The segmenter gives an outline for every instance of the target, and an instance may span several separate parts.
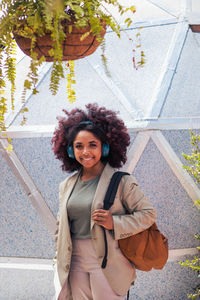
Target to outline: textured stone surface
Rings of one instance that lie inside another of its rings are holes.
[[[0,169],[2,173],[0,184],[0,225],[1,229],[0,248],[0,256],[14,256],[31,257],[50,258],[54,256],[54,243],[53,238],[46,229],[46,227],[35,210],[10,169],[2,157],[0,152]]]
[[[35,138],[29,139],[14,139],[13,142],[14,150],[22,162],[24,166],[27,170],[29,174],[32,178],[34,182],[46,201],[49,207],[52,211],[56,218],[58,207],[58,195],[59,183],[64,180],[67,176],[66,172],[62,172],[61,167],[60,169],[61,162],[56,159],[53,153],[51,142],[51,138]]]
[[[145,272],[137,271],[137,278],[134,285],[131,289],[130,300],[156,300],[160,299],[165,300],[187,300],[187,293],[192,293],[194,288],[200,280],[197,277],[197,273],[193,272],[186,268],[180,266],[178,262],[168,262],[163,270],[153,270],[149,272]]]
[[[0,269],[0,291],[1,289],[0,298],[2,300],[52,300],[54,295],[53,276],[53,271],[24,270],[16,269]]]
[[[138,180],[141,188],[146,195],[150,199],[157,211],[157,222],[160,229],[168,236],[170,249],[183,248],[197,247],[198,243],[194,236],[198,228],[200,228],[200,221],[199,212],[196,207],[193,206],[193,202],[189,197],[177,178],[172,171],[155,144],[150,140],[135,170],[134,174]]]
[[[183,267],[181,267],[178,262],[168,262],[163,270],[153,270],[149,272],[145,272],[137,271],[137,278],[134,285],[130,291],[130,300],[156,300],[160,299],[167,300],[187,300],[187,293],[191,293],[199,281],[196,273]],[[0,300],[53,300],[54,293],[53,278],[53,271],[6,269],[0,269]]]

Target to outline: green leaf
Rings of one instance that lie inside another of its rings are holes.
[[[28,89],[31,89],[31,83],[28,79],[24,81],[24,87]]]
[[[68,29],[69,35],[72,31],[72,25],[70,25],[69,24]]]
[[[90,35],[91,32],[89,31],[85,33],[80,37],[80,41],[83,41],[86,37]]]

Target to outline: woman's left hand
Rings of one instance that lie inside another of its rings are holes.
[[[96,224],[104,227],[105,229],[112,230],[114,229],[113,219],[112,215],[109,210],[97,209],[92,212],[92,219],[94,222]]]

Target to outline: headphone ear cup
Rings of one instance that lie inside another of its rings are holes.
[[[69,145],[67,147],[67,152],[69,157],[73,159],[75,159],[74,150],[73,151],[73,146]]]
[[[110,147],[108,143],[103,143],[102,146],[102,157],[108,157],[109,153]]]

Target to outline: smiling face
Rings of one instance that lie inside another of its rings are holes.
[[[100,140],[90,132],[85,130],[80,130],[82,131],[79,131],[73,142],[74,154],[77,161],[82,165],[84,170],[94,169],[99,170],[97,169],[102,168],[101,155],[101,150],[102,144]]]

